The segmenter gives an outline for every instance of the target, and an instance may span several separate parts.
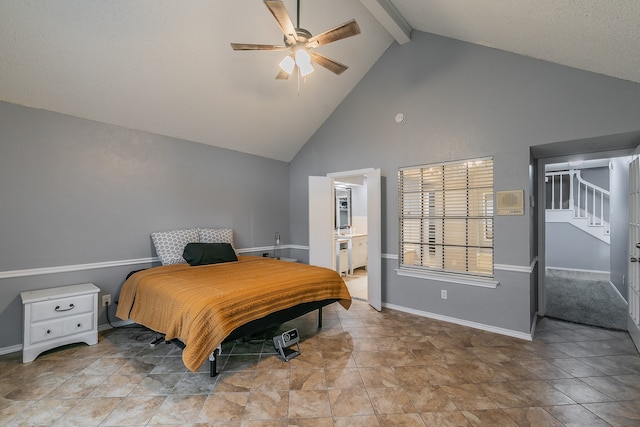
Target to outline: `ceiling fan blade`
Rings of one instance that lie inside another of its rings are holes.
[[[279,0],[265,0],[263,1],[274,17],[285,36],[287,46],[288,45],[294,45],[297,41],[297,33],[283,2]]]
[[[253,44],[235,43],[231,43],[232,50],[262,50],[279,51],[288,50],[289,48],[285,46],[270,45],[260,44]]]
[[[284,70],[280,70],[276,77],[276,79],[281,79],[285,80],[289,78],[290,75],[286,72]]]
[[[308,40],[307,47],[313,48],[346,38],[360,34],[360,29],[355,19],[353,19],[334,28],[312,37]]]
[[[321,66],[322,66],[336,74],[340,75],[349,68],[347,66],[318,53],[314,51],[308,51],[312,61]]]

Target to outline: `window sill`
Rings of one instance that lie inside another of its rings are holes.
[[[398,276],[408,277],[433,280],[471,286],[490,288],[495,289],[499,284],[499,282],[494,280],[477,277],[472,277],[453,274],[431,272],[402,268],[395,269]]]

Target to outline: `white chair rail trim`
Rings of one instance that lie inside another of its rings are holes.
[[[159,257],[149,257],[145,258],[130,259],[90,263],[71,265],[38,268],[4,271],[0,271],[0,279],[4,279],[22,277],[73,272],[114,267],[144,264],[159,263]],[[247,253],[273,250],[273,246],[265,246],[263,247],[247,248],[235,249],[239,253]],[[287,249],[293,247],[292,245],[280,245],[279,249]]]
[[[529,266],[516,265],[502,264],[494,264],[494,270],[516,272],[528,274],[532,273],[537,263],[537,256],[531,263]],[[396,254],[383,254],[382,258],[397,260],[399,256]]]
[[[460,274],[451,274],[444,272],[435,272],[417,269],[399,268],[394,270],[398,276],[410,277],[414,278],[431,280],[458,284],[472,286],[482,287],[495,289],[499,284],[499,282],[492,279],[472,276],[467,276]]]
[[[16,270],[0,271],[0,280],[4,279],[71,272],[114,267],[143,264],[158,263],[159,259],[156,257],[148,257],[146,258],[140,258],[90,263],[38,268]],[[538,259],[535,259],[530,266],[524,266],[500,264],[495,264],[493,269],[497,270],[527,273],[531,273]],[[262,246],[264,247],[245,248],[235,249],[239,253],[246,253],[266,251],[273,249],[273,246]],[[308,246],[291,245],[281,245],[279,249],[288,249],[309,250]],[[384,259],[397,260],[398,254],[388,254],[384,253],[380,256]]]
[[[0,279],[6,279],[10,278],[23,277],[71,272],[124,266],[159,262],[158,257],[150,257],[148,258],[143,258],[102,262],[81,264],[50,267],[5,271],[0,272]]]

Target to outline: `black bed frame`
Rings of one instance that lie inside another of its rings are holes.
[[[315,310],[318,310],[318,329],[322,328],[322,308],[337,301],[337,299],[326,300],[304,303],[272,313],[262,318],[251,321],[235,329],[230,335],[226,337],[224,342],[256,334],[275,327]],[[219,355],[219,347],[214,350],[209,358],[210,362],[210,367],[209,372],[211,378],[217,376],[217,359]],[[178,339],[174,339],[169,341],[182,349],[186,347],[184,343]],[[160,339],[156,341],[161,341],[164,339]]]

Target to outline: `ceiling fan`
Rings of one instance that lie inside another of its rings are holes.
[[[297,66],[301,76],[305,76],[314,71],[312,62],[324,67],[338,75],[342,74],[348,67],[313,50],[317,47],[349,37],[354,36],[361,32],[357,22],[353,19],[313,37],[308,30],[300,28],[300,0],[297,1],[297,27],[294,26],[282,0],[264,0],[265,4],[274,17],[277,23],[284,34],[284,45],[247,44],[239,43],[230,43],[233,50],[258,50],[291,51],[279,64],[281,69],[275,79],[288,79]]]

